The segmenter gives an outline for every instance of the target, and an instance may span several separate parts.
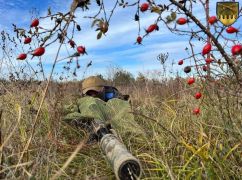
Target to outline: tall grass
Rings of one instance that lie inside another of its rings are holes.
[[[136,120],[146,133],[148,141],[139,137],[121,137],[128,148],[141,162],[143,170],[142,179],[242,179],[242,116],[240,96],[233,96],[226,91],[222,91],[214,84],[187,86],[183,79],[178,79],[166,81],[160,84],[149,81],[118,87],[121,92],[130,94],[133,112]],[[5,84],[1,82],[0,89],[4,90],[0,97],[1,123],[1,164],[0,172],[1,178],[10,179],[53,179],[59,177],[56,179],[115,179],[111,169],[100,149],[98,144],[81,144],[85,139],[87,135],[85,131],[71,126],[62,121],[63,111],[63,105],[71,102],[78,98],[80,93],[80,84],[71,82],[62,84],[52,83],[49,89],[40,113],[39,120],[35,128],[35,134],[28,149],[23,152],[24,147],[29,138],[33,124],[45,85],[44,83],[13,82]],[[203,100],[195,100],[192,92],[202,88],[203,92]],[[197,116],[192,114],[192,109],[198,105],[201,109],[201,114]],[[21,162],[19,162],[22,153],[24,153]]]

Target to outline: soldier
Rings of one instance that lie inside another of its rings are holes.
[[[141,135],[145,137],[141,127],[135,122],[134,117],[131,111],[130,103],[128,102],[129,96],[127,95],[122,95],[115,87],[109,86],[100,78],[96,76],[92,76],[82,81],[82,97],[76,100],[74,104],[65,107],[67,115],[63,119],[69,123],[74,123],[75,125],[83,128],[90,134],[88,142],[93,142],[93,140],[101,141],[100,142],[101,147],[106,155],[108,160],[112,166],[117,179],[137,179],[135,178],[128,178],[131,177],[140,177],[141,173],[140,163],[135,157],[131,155],[123,144],[122,138],[125,138],[129,142]]]
[[[82,95],[85,96],[90,96],[99,98],[104,101],[106,102],[111,99],[113,98],[117,98],[125,100],[127,100],[129,99],[129,95],[122,95],[117,89],[117,88],[110,86],[107,85],[104,80],[96,76],[91,76],[83,81],[82,86]]]
[[[98,119],[107,125],[108,129],[110,129],[111,124],[117,132],[121,135],[127,135],[127,133],[132,134],[142,133],[141,129],[135,121],[132,112],[130,104],[128,101],[130,95],[123,95],[114,87],[108,86],[106,82],[97,76],[92,76],[85,79],[82,83],[82,98],[77,99],[75,103],[64,107],[67,115],[63,118],[66,122],[79,123],[79,125],[83,124],[84,127],[89,127],[91,119]]]

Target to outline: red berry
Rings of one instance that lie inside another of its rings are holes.
[[[227,28],[226,31],[226,32],[230,34],[234,33],[238,33],[240,31],[238,29],[233,27],[234,26],[231,26]]]
[[[149,6],[149,4],[147,3],[143,3],[140,8],[141,12],[143,12],[147,10],[148,10]]]
[[[178,65],[182,65],[183,64],[183,60],[179,60],[178,63]]]
[[[234,45],[231,49],[232,55],[237,55],[242,53],[242,45]]]
[[[156,29],[157,29],[158,25],[157,27],[157,24],[154,24],[150,25],[146,31],[148,33],[150,33]]]
[[[83,54],[87,52],[86,51],[84,46],[79,46],[78,45],[77,50],[79,54]]]
[[[214,61],[213,59],[209,58],[208,58],[205,60],[207,65],[208,64],[209,64]]]
[[[212,25],[217,22],[217,17],[216,16],[213,16],[209,17],[209,18],[208,22]]]
[[[36,49],[35,49],[32,54],[34,56],[42,56],[45,52],[45,48],[44,47],[40,47]]]
[[[189,85],[193,84],[195,82],[195,78],[191,77],[193,78],[189,78],[187,82]]]
[[[177,24],[182,25],[186,24],[188,22],[186,18],[180,18],[177,20]]]
[[[25,37],[24,44],[29,44],[30,43],[32,39],[30,37],[27,37],[26,39]]]
[[[136,41],[137,41],[138,44],[141,44],[142,40],[142,37],[140,36],[138,36]]]
[[[197,99],[200,99],[202,95],[200,92],[197,92],[195,95],[196,100]]]
[[[37,27],[39,24],[39,20],[38,19],[34,19],[31,23],[31,27]]]
[[[208,54],[211,50],[212,49],[212,45],[209,43],[207,43],[204,47],[202,51],[202,55]]]
[[[76,44],[75,43],[73,40],[69,40],[69,43],[72,48],[74,48]]]
[[[26,59],[27,55],[28,54],[21,53],[23,54],[19,54],[19,56],[17,58],[18,60],[22,60]]]
[[[200,108],[196,108],[193,110],[193,114],[197,115],[200,114]]]
[[[205,71],[206,73],[207,69],[207,66],[205,64],[202,68],[204,72]]]

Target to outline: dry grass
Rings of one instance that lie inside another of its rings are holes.
[[[181,80],[177,79],[160,84],[145,82],[125,87],[118,87],[121,92],[130,94],[136,120],[146,133],[148,141],[142,138],[122,137],[129,150],[140,159],[143,169],[143,179],[242,179],[242,123],[241,98],[237,98],[225,93],[217,92],[218,88],[210,88],[213,86],[203,86],[203,100],[195,100],[192,96],[195,90],[202,88],[197,86],[187,87]],[[53,179],[59,175],[58,179],[115,179],[112,171],[98,145],[86,145],[80,144],[85,138],[85,132],[74,128],[61,121],[63,104],[71,102],[78,97],[80,87],[79,83],[71,83],[65,84],[52,84],[49,89],[38,119],[34,135],[26,152],[22,152],[30,137],[35,117],[41,98],[45,84],[12,83],[8,84],[0,83],[0,88],[3,92],[0,99],[1,141],[1,156],[0,177],[8,179],[24,179],[28,178],[39,179]],[[192,108],[200,105],[202,112],[200,116],[192,115]],[[24,157],[19,161],[22,153]]]

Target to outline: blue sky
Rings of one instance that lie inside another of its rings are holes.
[[[182,68],[176,65],[177,61],[187,56],[187,55],[184,49],[188,46],[188,37],[175,35],[168,31],[164,24],[160,23],[160,30],[150,34],[149,37],[144,39],[142,46],[134,45],[138,32],[138,26],[133,20],[136,8],[137,7],[125,9],[119,7],[113,15],[107,35],[100,40],[96,40],[96,33],[95,29],[91,29],[91,20],[82,17],[89,15],[94,15],[98,10],[96,6],[92,5],[89,12],[82,12],[80,9],[76,11],[77,20],[82,28],[82,32],[76,32],[75,41],[78,45],[83,45],[87,48],[88,56],[79,57],[79,61],[81,66],[77,73],[79,78],[82,77],[86,64],[91,60],[93,61],[93,65],[87,71],[86,75],[102,74],[107,76],[108,67],[118,66],[125,70],[129,71],[136,76],[138,72],[158,71],[162,71],[162,67],[159,61],[157,61],[157,56],[161,53],[169,52],[169,58],[166,64],[167,69],[179,70],[182,73]],[[61,11],[66,12],[68,11],[71,1],[69,0],[64,1],[58,0],[7,0],[9,1],[0,0],[0,30],[5,30],[12,34],[13,34],[12,25],[10,24],[15,23],[18,27],[28,28],[31,21],[30,10],[34,8],[38,10],[40,16],[46,15],[48,7],[51,7],[53,12]],[[58,45],[56,44],[47,48],[42,60],[47,75],[51,68]],[[144,34],[144,29],[155,21],[157,14],[145,13],[141,13],[141,34]],[[206,19],[201,6],[194,5],[194,13],[202,22]],[[108,15],[113,7],[115,1],[106,0],[105,3],[107,10]],[[49,20],[40,21],[40,25],[46,28],[53,26]],[[212,0],[210,4],[211,7],[210,14],[215,16],[215,10],[216,2]],[[199,53],[204,43],[195,41],[193,42],[196,46],[195,48]],[[67,56],[66,46],[63,46],[60,54],[60,59]],[[63,64],[67,61],[63,61],[57,65],[55,72],[61,72]],[[180,29],[195,28],[193,24],[189,24],[178,28]],[[39,60],[35,57],[30,63],[34,65]],[[23,62],[16,62],[16,66],[21,66]],[[190,64],[191,61],[187,60],[185,64]],[[238,27],[241,23],[237,22]],[[176,63],[173,67],[172,62]],[[72,49],[70,53],[74,52]],[[21,53],[20,51],[15,54]],[[168,2],[163,0],[162,2]],[[140,2],[145,2],[144,0]]]

